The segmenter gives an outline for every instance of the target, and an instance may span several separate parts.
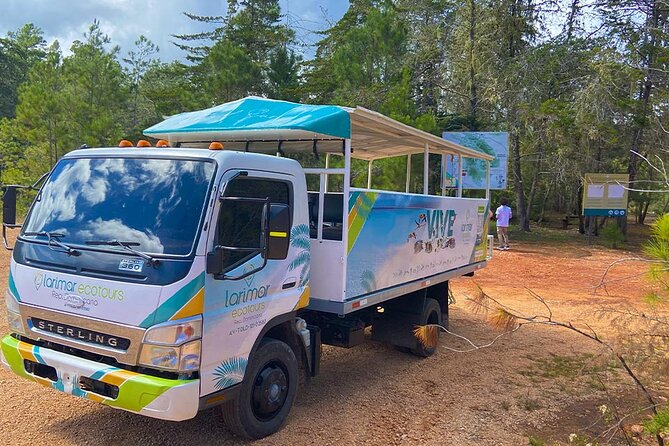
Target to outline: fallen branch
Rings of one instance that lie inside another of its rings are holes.
[[[439,331],[443,331],[464,341],[472,347],[460,350],[449,347],[443,347],[448,350],[459,353],[466,353],[490,347],[504,336],[518,331],[523,325],[536,324],[563,328],[578,334],[597,343],[613,355],[644,396],[649,403],[649,407],[654,416],[658,414],[657,409],[658,404],[654,399],[649,391],[640,379],[634,372],[625,357],[610,344],[603,340],[589,324],[585,323],[585,328],[578,327],[571,322],[566,322],[555,320],[551,308],[543,298],[529,289],[531,296],[545,307],[548,313],[547,315],[536,315],[532,316],[524,315],[485,293],[481,287],[477,285],[480,293],[475,297],[466,299],[476,313],[495,313],[489,319],[489,324],[504,331],[487,343],[479,346],[466,337],[452,332],[439,324],[430,324],[414,327],[414,334],[419,342],[427,348],[437,347]],[[658,446],[664,446],[664,440],[658,433],[655,437]]]

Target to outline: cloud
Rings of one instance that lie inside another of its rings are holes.
[[[0,37],[28,23],[33,23],[44,31],[45,40],[50,43],[57,39],[65,54],[69,54],[69,49],[75,40],[83,40],[83,35],[95,19],[99,20],[102,31],[110,36],[112,45],[120,45],[122,57],[126,55],[140,35],[144,35],[160,48],[159,57],[162,61],[185,60],[185,53],[174,45],[172,35],[196,33],[212,29],[207,25],[191,20],[181,13],[186,12],[202,15],[226,15],[228,1],[194,0],[187,2],[180,0],[90,0],[82,1],[60,0],[2,0],[3,20],[0,24]],[[285,22],[296,29],[298,40],[307,44],[313,44],[320,38],[314,31],[326,29],[329,22],[338,20],[348,8],[348,3],[339,0],[313,1],[281,0],[281,4]],[[313,56],[313,48],[297,48],[308,58]]]
[[[130,241],[140,243],[139,248],[140,250],[152,253],[163,253],[164,249],[163,245],[158,237],[150,232],[141,231],[130,227],[124,224],[119,219],[103,220],[101,217],[91,221],[81,230],[77,234],[79,239],[98,240],[111,240],[119,238],[123,241]],[[120,233],[123,237],[118,237]]]

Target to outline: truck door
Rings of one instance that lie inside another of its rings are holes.
[[[292,312],[298,305],[304,293],[308,293],[308,256],[305,262],[301,243],[294,244],[297,223],[294,213],[294,180],[292,176],[266,172],[240,171],[229,171],[224,174],[221,183],[221,199],[215,205],[209,233],[208,250],[213,250],[217,246],[242,249],[226,250],[222,263],[223,274],[206,274],[205,285],[204,327],[202,347],[201,382],[201,396],[235,385],[242,380],[251,350],[256,339],[265,325],[277,316]],[[284,258],[265,259],[256,251],[250,250],[261,238],[263,211],[262,201],[268,199],[270,204],[287,205],[290,212],[290,231],[269,233],[270,237],[286,238],[287,250]],[[309,232],[306,226],[306,239],[308,243]]]

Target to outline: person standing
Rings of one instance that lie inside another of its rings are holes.
[[[510,250],[509,245],[508,230],[509,222],[512,216],[511,208],[508,205],[508,201],[505,197],[500,200],[501,205],[497,208],[495,213],[499,244],[498,250]]]

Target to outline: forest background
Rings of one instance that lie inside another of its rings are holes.
[[[666,161],[669,132],[669,2],[652,0],[351,0],[348,11],[320,35],[313,58],[304,61],[295,30],[284,21],[278,0],[229,0],[226,16],[185,15],[210,27],[209,33],[173,36],[174,44],[185,50],[185,59],[162,63],[158,48],[144,36],[138,36],[133,48],[122,49],[114,45],[96,20],[67,53],[55,42],[47,46],[42,30],[30,23],[0,39],[0,184],[31,184],[65,153],[81,146],[115,146],[122,137],[136,141],[144,129],[170,115],[212,106],[251,95],[309,103],[363,106],[440,136],[443,131],[509,131],[509,191],[501,192],[511,199],[521,231],[551,212],[578,214],[581,182],[585,172],[629,173],[632,187],[630,213],[642,224],[650,211],[666,212],[669,208],[669,195],[652,192],[667,189]],[[404,189],[406,160],[399,158],[375,163],[373,188]],[[439,158],[430,159],[430,190],[439,192]],[[422,190],[422,160],[415,159],[412,191]],[[366,166],[354,164],[353,182],[366,186]]]

